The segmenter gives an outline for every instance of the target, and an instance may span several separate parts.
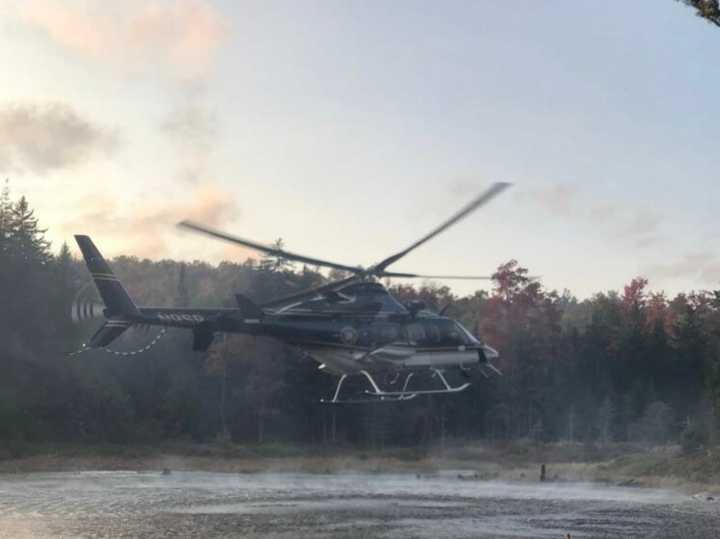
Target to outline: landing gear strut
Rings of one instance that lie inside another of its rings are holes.
[[[468,382],[456,387],[450,386],[441,369],[431,369],[433,378],[438,378],[441,382],[443,387],[439,389],[429,389],[421,390],[409,389],[409,382],[415,374],[411,371],[405,378],[401,391],[388,391],[382,390],[369,372],[363,369],[356,373],[363,375],[369,383],[372,389],[366,389],[363,393],[369,396],[368,398],[352,399],[340,399],[341,387],[350,374],[344,374],[339,378],[332,400],[321,399],[321,403],[336,404],[347,404],[406,401],[414,398],[420,395],[428,395],[458,393],[468,388],[471,384]],[[395,383],[397,377],[391,382]]]

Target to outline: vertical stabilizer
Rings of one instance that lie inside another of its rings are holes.
[[[110,267],[92,241],[88,236],[76,235],[75,238],[100,295],[106,307],[108,318],[122,316],[140,316],[139,311],[123,286],[113,273]]]

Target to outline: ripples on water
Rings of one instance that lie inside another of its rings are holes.
[[[0,476],[0,537],[107,536],[136,533],[162,535],[178,526],[177,535],[186,533],[224,536],[229,529],[242,536],[265,537],[302,528],[305,534],[329,532],[331,537],[497,537],[556,537],[574,525],[576,538],[608,533],[663,529],[662,515],[668,507],[685,507],[692,503],[688,496],[663,490],[624,488],[578,483],[554,484],[512,483],[458,480],[458,470],[423,478],[405,474],[350,474],[328,475],[292,474],[224,474],[199,472],[153,473],[117,472],[42,473]]]

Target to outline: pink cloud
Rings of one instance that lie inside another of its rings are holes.
[[[162,198],[144,202],[132,207],[121,204],[114,198],[97,194],[88,195],[86,200],[80,200],[76,206],[80,208],[89,207],[103,209],[83,212],[73,219],[64,221],[58,226],[64,234],[86,233],[94,235],[102,245],[108,247],[108,254],[125,254],[156,259],[168,256],[177,251],[172,248],[180,242],[191,243],[190,236],[178,237],[175,225],[183,219],[190,219],[214,227],[221,228],[237,218],[240,212],[232,193],[215,184],[205,184],[189,192],[183,200],[171,201]],[[221,252],[221,257],[240,260],[258,255],[253,251],[241,248],[225,249],[227,245],[220,242],[212,242],[211,246]]]
[[[174,65],[190,73],[202,72],[211,64],[215,54],[226,34],[226,26],[221,16],[210,4],[197,0],[185,0],[171,4],[149,3],[138,16],[132,19],[128,28],[129,37],[138,47],[149,50],[160,48],[165,51],[168,60]]]
[[[52,103],[39,105],[23,103],[0,107],[0,172],[24,172],[28,171],[38,174],[83,164],[99,154],[109,154],[117,147],[117,136],[112,132],[91,122],[71,107],[62,103]]]
[[[115,40],[114,33],[109,31],[105,24],[98,24],[98,16],[69,6],[48,0],[33,0],[25,3],[22,12],[23,17],[31,24],[45,31],[51,39],[64,47],[78,51],[88,55],[99,56],[107,47],[107,42]]]
[[[153,67],[159,64],[169,67],[176,76],[195,78],[204,75],[212,64],[217,50],[227,35],[228,28],[223,16],[206,0],[179,0],[172,2],[153,0],[146,2],[127,1],[119,7],[95,0],[81,5],[50,0],[29,0],[22,9],[21,16],[28,24],[46,34],[50,40],[65,49],[97,61],[111,61],[133,69],[139,67]]]

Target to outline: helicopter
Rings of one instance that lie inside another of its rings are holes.
[[[106,320],[85,346],[89,348],[104,348],[132,326],[156,326],[189,329],[193,334],[193,351],[207,351],[218,334],[242,334],[273,338],[298,348],[319,364],[319,369],[339,377],[332,397],[320,401],[333,404],[407,401],[421,395],[455,394],[466,390],[472,382],[451,385],[444,373],[449,370],[458,371],[468,378],[474,370],[488,377],[489,373],[502,374],[491,362],[499,357],[499,353],[456,321],[445,316],[445,308],[438,313],[430,312],[422,302],[400,303],[379,280],[385,278],[415,279],[491,279],[485,276],[426,275],[388,271],[390,266],[493,199],[511,184],[500,182],[493,185],[436,228],[406,248],[366,268],[343,264],[308,256],[234,236],[191,221],[177,223],[181,228],[252,249],[280,259],[338,270],[349,276],[297,293],[260,304],[240,293],[235,294],[236,308],[188,308],[142,307],[136,305],[90,238],[84,234],[75,237],[104,306],[75,304],[75,315],[82,317],[82,311],[101,310]],[[351,376],[364,378],[368,385],[361,397],[342,397],[343,384]],[[428,373],[440,383],[433,387],[418,387],[412,383],[417,374]],[[381,374],[387,375],[383,388],[377,380]]]

